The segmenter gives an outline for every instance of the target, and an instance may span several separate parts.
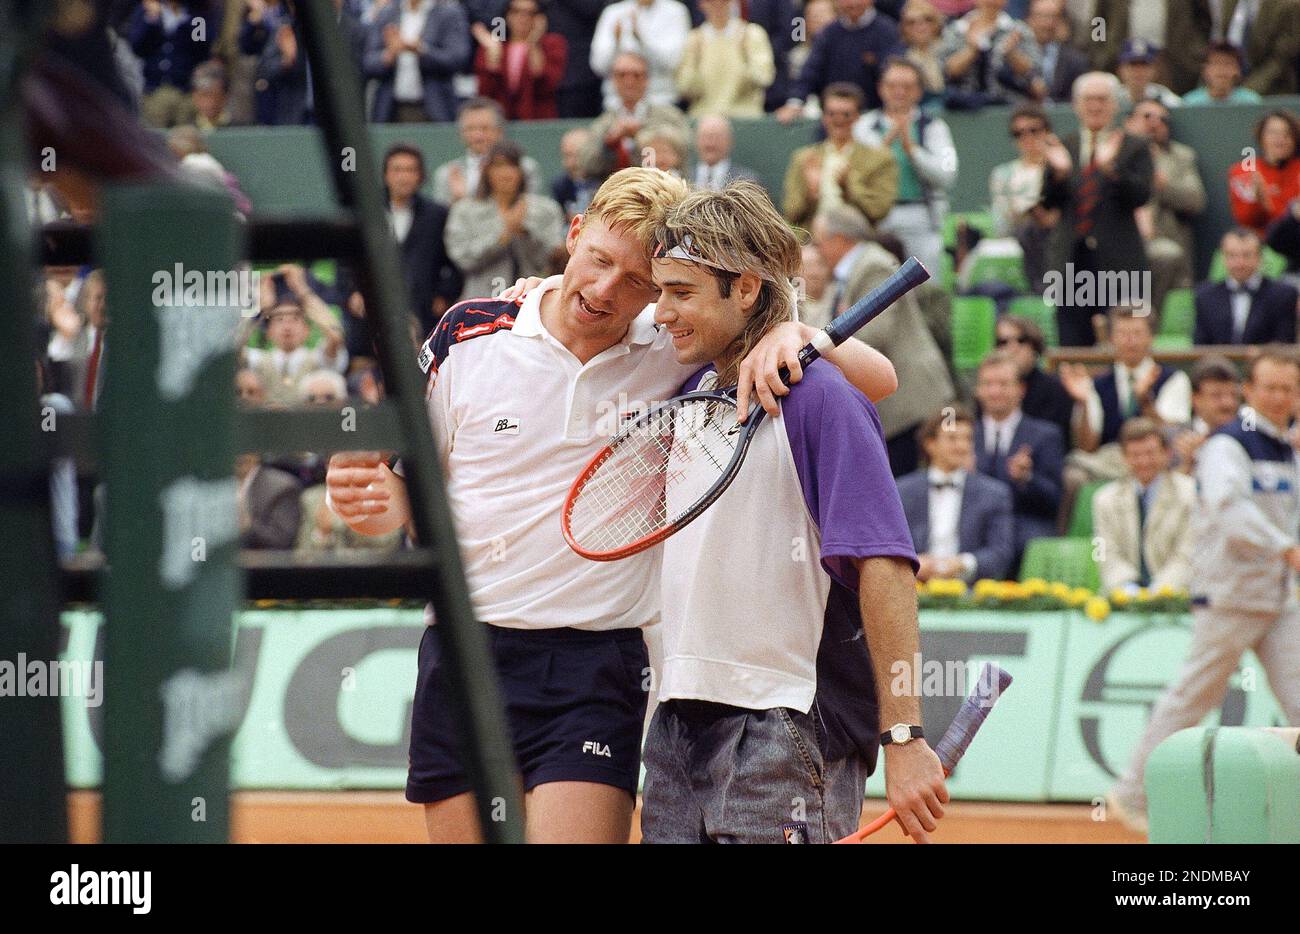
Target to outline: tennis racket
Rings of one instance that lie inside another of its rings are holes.
[[[689,524],[719,498],[737,474],[765,411],[756,403],[741,425],[736,402],[736,387],[721,390],[693,392],[654,406],[623,428],[617,436],[593,458],[572,485],[563,507],[562,527],[565,540],[576,553],[591,560],[608,561],[626,558],[656,545]],[[914,256],[875,289],[834,320],[799,352],[798,360],[804,368],[853,335],[910,290],[930,278],[930,274]]]
[[[963,703],[948,729],[934,749],[942,765],[945,777],[950,774],[964,754],[997,700],[1013,680],[1011,675],[995,663],[984,663],[973,690]],[[896,818],[896,811],[892,807],[864,828],[835,842],[841,844],[863,843],[867,837]]]

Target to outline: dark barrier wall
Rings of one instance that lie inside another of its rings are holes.
[[[210,140],[212,154],[235,174],[259,212],[321,213],[330,210],[330,191],[319,137],[311,127],[254,127],[219,130]],[[1197,227],[1199,271],[1203,274],[1220,235],[1231,223],[1226,186],[1227,166],[1242,158],[1244,147],[1254,146],[1252,131],[1257,119],[1278,106],[1300,112],[1300,96],[1271,98],[1266,104],[1178,108],[1173,112],[1173,138],[1196,149],[1209,204]],[[951,199],[953,211],[980,210],[988,205],[987,176],[995,165],[1014,157],[1015,150],[1007,131],[1008,107],[981,111],[943,114],[953,131],[959,156],[959,178]],[[778,202],[788,158],[794,149],[811,141],[814,128],[810,123],[788,126],[766,119],[735,122],[735,160],[756,170]],[[430,170],[461,152],[456,126],[449,124],[395,126],[375,125],[372,138],[380,149],[399,139],[413,142],[424,151]],[[559,144],[562,134],[580,121],[539,121],[512,124],[508,133],[540,164],[544,183],[560,172]],[[1062,135],[1078,127],[1069,106],[1057,105],[1048,109],[1055,130]],[[345,152],[330,157],[345,160]]]

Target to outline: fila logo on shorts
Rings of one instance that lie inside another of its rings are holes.
[[[594,755],[608,758],[612,758],[612,754],[608,745],[599,743],[594,741],[584,741],[582,751]]]

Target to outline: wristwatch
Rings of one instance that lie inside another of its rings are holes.
[[[893,744],[902,746],[914,739],[924,738],[922,726],[899,723],[894,725],[880,735],[880,742],[882,746]]]

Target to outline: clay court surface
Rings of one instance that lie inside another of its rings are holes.
[[[238,843],[424,843],[425,832],[420,808],[406,802],[401,792],[303,792],[247,791],[232,794],[231,841]],[[1094,821],[1092,808],[1082,804],[1034,804],[987,802],[951,802],[932,841],[944,843],[1145,843],[1145,838],[1114,821]],[[80,790],[69,795],[70,840],[80,843],[99,842],[99,794]],[[873,844],[908,843],[896,825],[890,825],[868,839]],[[870,799],[863,808],[863,826],[885,811],[883,801]],[[634,817],[633,842],[639,840],[639,814]]]

